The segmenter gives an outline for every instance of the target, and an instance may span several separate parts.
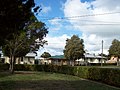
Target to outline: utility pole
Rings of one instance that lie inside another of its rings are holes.
[[[101,52],[102,56],[101,54],[102,57],[101,62],[101,66],[104,66],[102,65],[103,59],[103,39],[102,41],[102,54]]]

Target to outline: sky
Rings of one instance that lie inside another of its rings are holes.
[[[49,52],[52,56],[55,55],[63,55],[63,51],[66,44],[66,39],[68,38],[70,39],[73,35],[77,35],[81,38],[84,39],[84,43],[86,52],[93,54],[100,54],[102,51],[102,40],[104,41],[103,44],[103,52],[104,54],[108,54],[108,50],[111,44],[113,39],[117,39],[120,40],[120,0],[35,0],[36,5],[40,5],[42,9],[42,10],[37,16],[38,20],[44,22],[48,28],[49,33],[48,34],[44,39],[48,41],[48,45],[45,45],[44,48],[40,48],[38,51],[38,56],[39,56],[44,52]]]

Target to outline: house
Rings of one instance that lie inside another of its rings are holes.
[[[27,53],[23,59],[21,61],[22,63],[20,64],[38,64],[38,63],[35,59],[36,53],[32,52],[28,53]]]
[[[46,65],[50,64],[55,65],[67,65],[67,59],[65,59],[63,55],[54,55],[56,56],[52,56],[48,58],[40,58],[40,64],[45,64]]]
[[[0,63],[4,63],[5,61],[5,59],[3,55],[2,48],[1,46],[0,48]]]
[[[106,63],[117,63],[118,57],[112,56],[111,56],[110,60],[106,61]],[[120,59],[119,60],[120,62]]]
[[[27,53],[24,57],[17,57],[15,63],[16,64],[29,64],[33,65],[34,64],[38,64],[38,61],[36,59],[35,61],[36,53],[30,52],[31,53]],[[10,61],[10,58],[6,56],[3,56],[4,60],[4,63],[8,63],[9,65]]]
[[[53,56],[48,59],[51,60],[51,64],[56,65],[67,65],[67,59],[65,59],[64,55],[55,55],[57,56]]]
[[[84,56],[86,57],[79,59],[76,60],[76,64],[81,65],[85,65],[95,63],[106,63],[106,57],[98,56],[100,55],[90,54],[86,53]]]
[[[70,61],[69,63],[69,60],[65,59],[66,58],[62,55],[58,55],[52,56],[48,58],[44,59],[46,58],[41,58],[40,63],[41,64],[47,64],[60,65],[68,65],[68,64],[72,65],[74,63],[76,65],[85,65],[95,63],[101,64],[99,63],[103,62],[101,63],[106,63],[106,57],[98,56],[100,55],[89,54],[85,54],[85,57],[80,59],[75,60],[75,62]]]
[[[48,58],[44,58],[40,57],[39,62],[40,65],[46,65],[51,64],[51,60]]]

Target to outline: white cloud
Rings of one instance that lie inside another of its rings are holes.
[[[44,48],[39,49],[38,54],[39,57],[43,52],[48,52],[52,55],[62,55],[63,53],[64,48],[66,43],[66,39],[71,37],[69,35],[68,37],[65,33],[64,35],[56,37],[52,36],[48,36],[44,39],[48,41],[48,45],[44,46]]]
[[[119,11],[120,9],[120,0],[114,0],[116,1],[112,0],[103,0],[105,1],[101,0],[97,0],[91,3],[93,4],[95,8],[104,8],[105,10],[105,8],[110,11]]]
[[[92,15],[97,14],[94,16],[90,16],[80,17],[73,20],[71,19],[68,21],[73,25],[74,29],[77,29],[83,32],[82,38],[85,40],[85,45],[86,49],[87,49],[91,52],[100,53],[101,51],[101,40],[104,40],[104,52],[107,53],[108,53],[108,49],[110,45],[112,40],[115,38],[120,39],[119,36],[120,35],[120,13],[110,14],[112,12],[119,12],[120,10],[120,0],[96,0],[92,2],[87,2],[83,3],[79,1],[81,0],[67,0],[65,4],[63,6],[63,10],[65,17],[80,16],[88,15]],[[98,15],[98,14],[103,14],[104,14],[104,15]],[[107,14],[106,14],[103,13],[109,13]],[[118,24],[119,24],[119,25],[115,25]],[[108,25],[105,25],[106,24]]]
[[[47,12],[50,12],[52,10],[50,6],[46,6],[42,4],[41,5],[42,9],[40,13],[39,12],[39,16],[41,16],[47,14],[49,13]]]
[[[61,20],[56,17],[56,18],[49,20],[49,24],[50,23],[52,27],[49,28],[50,30],[55,31],[60,30],[60,29],[62,26],[61,22],[63,21]]]

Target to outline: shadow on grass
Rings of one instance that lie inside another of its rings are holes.
[[[10,73],[10,71],[0,71],[0,78],[1,78],[13,75],[13,74]]]
[[[32,80],[28,81],[1,81],[0,84],[0,90],[120,90],[118,87],[118,89],[116,88],[107,86],[103,84],[100,84],[84,80],[73,81],[61,80]]]

